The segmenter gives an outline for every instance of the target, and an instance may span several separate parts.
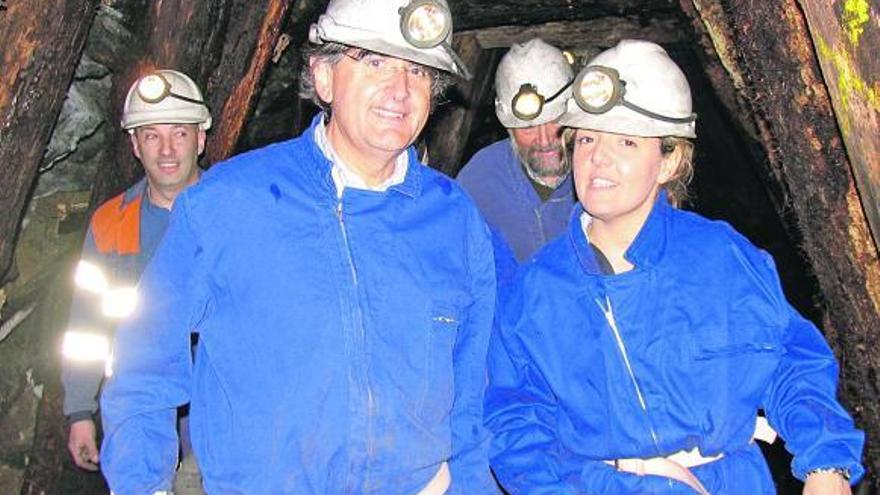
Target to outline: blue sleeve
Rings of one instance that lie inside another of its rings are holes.
[[[816,468],[837,467],[849,469],[852,483],[857,483],[863,476],[864,470],[860,462],[864,441],[864,433],[855,428],[852,419],[836,398],[838,379],[838,367],[835,357],[819,330],[785,302],[785,309],[789,321],[782,338],[783,350],[781,362],[774,375],[774,379],[764,398],[764,407],[770,423],[785,440],[787,449],[794,455],[792,470],[796,477],[803,480],[808,472]],[[775,270],[768,256],[766,261],[778,294],[784,300]]]
[[[65,352],[62,361],[62,382],[64,390],[63,412],[72,421],[90,418],[98,408],[97,398],[100,387],[105,375],[106,360],[81,361]],[[112,339],[113,324],[100,313],[101,301],[100,295],[89,292],[80,287],[74,286],[72,301],[66,332],[80,332],[95,335],[102,335],[109,340]],[[93,264],[106,273],[110,270],[102,263],[103,256],[98,252],[91,227],[88,228],[80,259]]]
[[[502,486],[512,495],[558,495],[619,493],[668,494],[693,495],[694,491],[687,485],[671,479],[651,475],[641,476],[620,472],[600,460],[593,460],[574,454],[559,441],[556,427],[557,399],[542,373],[539,363],[534,362],[523,349],[515,332],[517,316],[521,306],[515,301],[522,296],[517,285],[522,283],[520,277],[512,290],[503,300],[488,354],[489,386],[486,396],[486,423],[493,435],[490,460],[493,469]]]
[[[452,413],[452,456],[450,463],[452,482],[448,495],[494,494],[499,492],[489,470],[488,457],[489,435],[483,424],[483,401],[486,382],[486,354],[491,331],[495,305],[495,277],[492,244],[484,223],[475,212],[471,215],[467,251],[470,276],[470,286],[473,302],[465,311],[453,353],[455,395]]]
[[[152,261],[144,273],[139,290],[139,307],[134,317],[118,329],[114,350],[114,368],[101,399],[105,436],[102,448],[102,470],[112,490],[121,495],[149,493],[170,489],[177,461],[178,441],[175,425],[176,408],[189,401],[192,370],[190,350],[190,334],[204,313],[207,302],[201,256],[202,251],[189,219],[187,196],[184,192],[176,200],[168,231]]]
[[[512,250],[509,245],[500,233],[495,229],[490,227],[490,229],[494,251],[497,284],[499,289],[508,285],[513,281],[518,267],[518,263]]]

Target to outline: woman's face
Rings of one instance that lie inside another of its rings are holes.
[[[588,130],[577,129],[574,136],[573,171],[579,201],[594,220],[609,225],[640,228],[650,212],[661,185],[668,181],[674,172],[678,153],[674,152],[665,158],[661,153],[660,138],[652,137],[648,138]]]

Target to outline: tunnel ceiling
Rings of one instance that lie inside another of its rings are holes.
[[[566,21],[571,23],[607,18],[630,18],[635,22],[645,22],[653,19],[670,17],[681,13],[678,5],[665,0],[609,0],[587,1],[569,0],[497,1],[450,0],[449,4],[454,16],[456,31],[462,31],[512,25],[526,26],[551,22]]]
[[[474,34],[482,48],[493,48],[504,47],[536,36],[562,48],[575,49],[585,46],[592,47],[609,47],[621,38],[638,37],[665,44],[682,40],[683,36],[687,36],[688,22],[678,5],[662,0],[632,1],[576,1],[511,1],[485,2],[454,0],[449,5],[455,17],[457,34]]]

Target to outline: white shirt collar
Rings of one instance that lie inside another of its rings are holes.
[[[593,220],[591,216],[585,211],[583,211],[579,218],[582,231],[588,243],[590,242],[588,231],[591,224]]]
[[[333,164],[331,173],[337,193],[337,197],[341,197],[346,187],[381,192],[404,181],[408,166],[408,157],[406,151],[401,152],[396,159],[394,170],[390,177],[377,186],[369,187],[364,179],[349,165],[344,162],[335,151],[327,137],[324,119],[321,118],[315,129],[315,142],[328,160]]]

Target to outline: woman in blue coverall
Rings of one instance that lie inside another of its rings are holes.
[[[548,246],[520,271],[511,289],[502,295],[497,331],[490,353],[490,382],[486,402],[487,423],[494,434],[491,462],[498,479],[511,494],[774,494],[774,483],[755,440],[777,430],[793,455],[792,472],[805,482],[804,495],[844,495],[864,475],[860,460],[864,438],[836,399],[837,364],[821,333],[790,306],[783,295],[772,259],[727,225],[677,209],[691,175],[695,121],[688,84],[683,74],[660,46],[645,41],[625,40],[594,58],[575,80],[573,96],[563,117],[579,202],[571,217],[568,233]]]

